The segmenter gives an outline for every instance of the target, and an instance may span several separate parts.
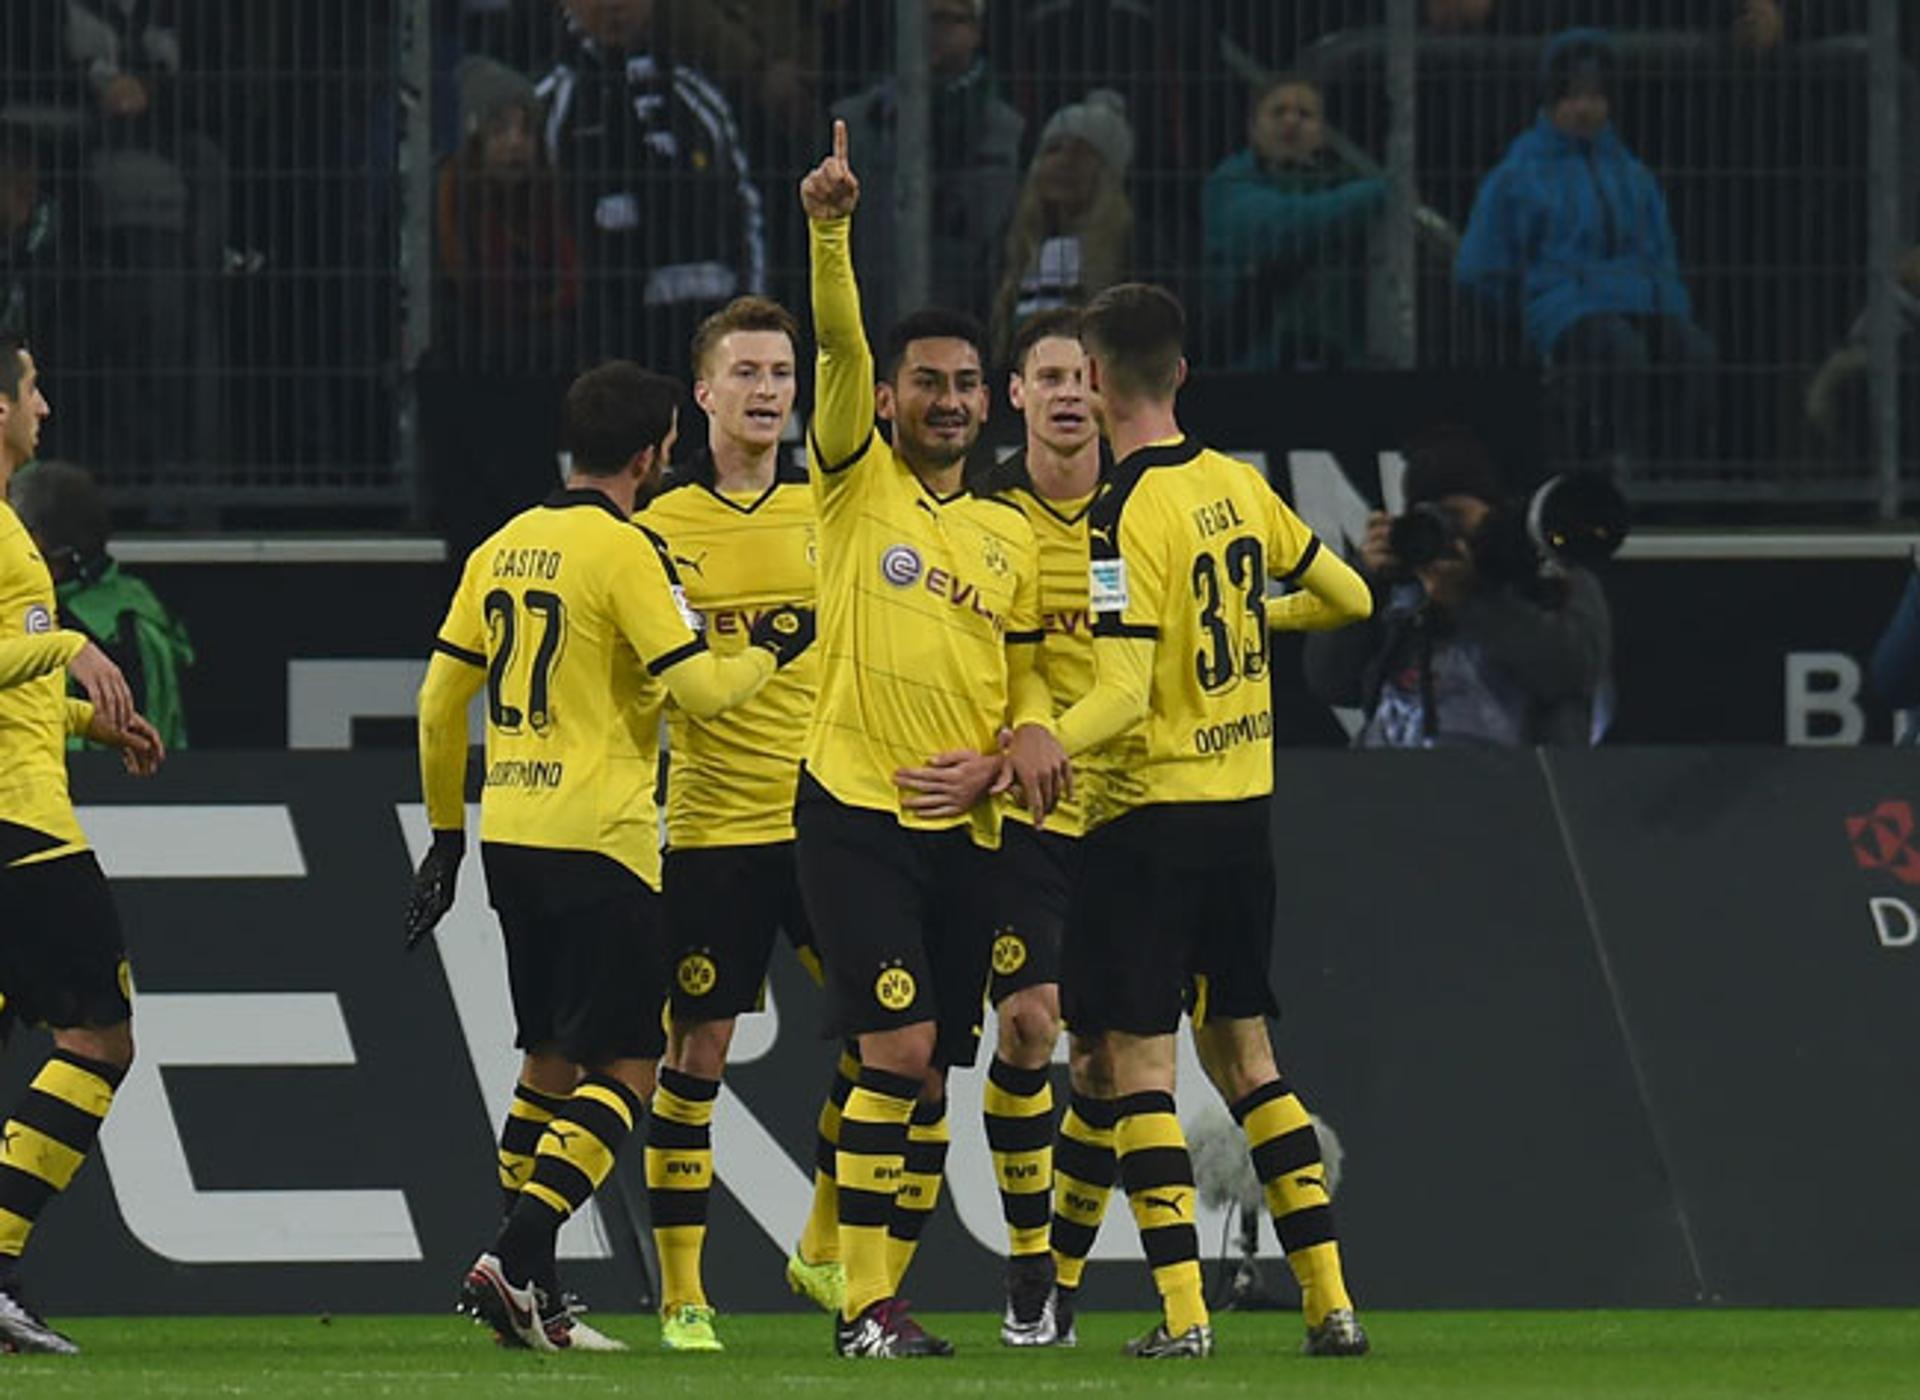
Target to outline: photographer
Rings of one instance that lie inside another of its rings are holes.
[[[1594,740],[1595,701],[1609,671],[1610,615],[1598,581],[1588,569],[1543,555],[1529,536],[1525,508],[1509,503],[1483,447],[1463,430],[1449,430],[1413,450],[1405,480],[1407,511],[1401,517],[1371,516],[1358,563],[1376,597],[1373,619],[1365,624],[1306,639],[1306,681],[1316,696],[1331,705],[1359,708],[1365,717],[1355,745],[1370,748],[1414,748],[1453,745],[1588,744]]]

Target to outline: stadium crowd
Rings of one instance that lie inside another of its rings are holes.
[[[1864,0],[1642,0],[1629,4],[1431,0],[1422,6],[1414,170],[1420,365],[1519,362],[1547,378],[1569,456],[1680,459],[1847,456],[1863,439],[1858,395],[1826,392],[1795,414],[1824,355],[1846,345],[1865,292]],[[106,475],[218,484],[223,461],[310,464],[393,456],[398,338],[400,203],[395,16],[365,0],[250,8],[224,0],[16,0],[0,21],[0,317],[53,349],[94,397],[134,394],[139,414],[88,414],[74,452]],[[793,298],[804,280],[804,229],[782,198],[829,113],[847,118],[878,204],[890,203],[898,141],[890,1],[434,0],[433,332],[422,375],[428,464],[529,446],[514,419],[550,423],[566,377],[609,353],[677,369],[692,324],[736,293]],[[934,298],[986,318],[1002,353],[1021,314],[1084,300],[1125,276],[1150,276],[1210,310],[1194,350],[1199,368],[1374,367],[1398,357],[1369,301],[1390,215],[1381,0],[1276,6],[1240,0],[928,0]],[[1603,198],[1532,247],[1504,225],[1565,176],[1541,160],[1535,122],[1579,88],[1590,129],[1553,125],[1569,159],[1594,146],[1605,174]],[[875,328],[891,324],[891,223],[856,248]],[[1607,288],[1585,307],[1548,294],[1551,279]],[[1604,24],[1584,42],[1542,52],[1555,33]],[[458,409],[491,396],[502,405],[477,424]]]

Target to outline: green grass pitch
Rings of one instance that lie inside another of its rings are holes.
[[[730,1316],[722,1318],[723,1356],[669,1356],[658,1353],[655,1326],[648,1317],[593,1315],[597,1325],[635,1345],[632,1355],[545,1357],[499,1350],[474,1325],[459,1317],[213,1318],[74,1319],[68,1329],[86,1350],[80,1358],[0,1356],[0,1395],[28,1400],[65,1397],[407,1397],[709,1397],[713,1400],[760,1400],[775,1394],[940,1400],[946,1397],[1143,1396],[1177,1389],[1182,1396],[1389,1397],[1422,1400],[1490,1400],[1494,1397],[1726,1397],[1912,1397],[1920,1394],[1920,1313],[1900,1311],[1759,1311],[1702,1309],[1664,1312],[1373,1313],[1366,1317],[1377,1350],[1366,1360],[1307,1359],[1294,1354],[1300,1330],[1293,1315],[1228,1315],[1217,1318],[1218,1353],[1210,1361],[1148,1363],[1121,1359],[1118,1344],[1150,1321],[1143,1314],[1083,1314],[1078,1351],[1012,1352],[997,1345],[996,1318],[984,1314],[930,1315],[925,1320],[956,1342],[960,1355],[948,1361],[843,1362],[830,1355],[826,1320],[816,1316]]]

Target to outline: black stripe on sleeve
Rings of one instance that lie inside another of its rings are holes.
[[[1008,644],[1020,644],[1031,645],[1044,643],[1045,633],[1043,629],[1033,630],[1009,631],[1004,634],[1004,641]]]
[[[671,548],[667,540],[660,534],[635,519],[632,523],[651,544],[671,584],[679,587],[682,582],[672,558]]]
[[[809,441],[812,458],[823,475],[832,475],[840,473],[852,467],[864,457],[870,449],[877,431],[870,429],[868,436],[854,453],[838,463],[828,464],[825,460],[816,435],[809,433]]]
[[[484,668],[488,665],[486,655],[456,645],[443,638],[436,638],[432,650],[474,667]]]
[[[693,640],[650,661],[647,666],[649,674],[658,677],[666,671],[697,654],[709,650],[705,637],[696,635]]]
[[[1091,629],[1093,635],[1099,637],[1117,637],[1137,639],[1158,640],[1160,629],[1155,625],[1125,623],[1118,613],[1102,613],[1096,616]]]
[[[1279,581],[1284,584],[1293,584],[1308,570],[1322,548],[1322,543],[1318,536],[1313,536],[1294,567],[1279,577]]]

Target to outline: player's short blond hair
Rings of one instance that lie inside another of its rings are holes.
[[[696,380],[706,377],[709,359],[726,336],[739,331],[779,332],[786,335],[797,354],[800,341],[798,322],[786,308],[772,299],[755,295],[737,297],[703,320],[692,338],[690,354],[692,373]]]

